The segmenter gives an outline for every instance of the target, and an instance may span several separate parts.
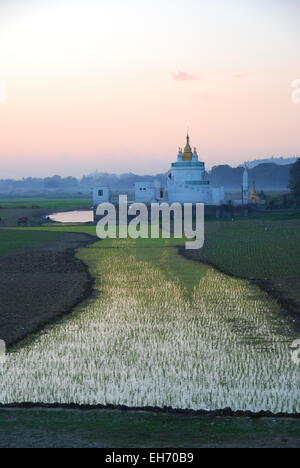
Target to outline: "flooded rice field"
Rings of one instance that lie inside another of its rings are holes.
[[[151,406],[213,410],[228,407],[237,410],[284,412],[291,413],[300,412],[299,389],[300,367],[291,360],[290,345],[294,338],[293,332],[288,322],[281,316],[278,304],[258,288],[245,281],[229,277],[212,268],[181,257],[173,246],[136,247],[133,242],[124,240],[111,244],[100,242],[80,251],[79,257],[89,265],[91,273],[96,279],[96,296],[81,304],[72,315],[29,340],[11,352],[0,368],[0,403],[32,402],[124,405],[138,407]]]

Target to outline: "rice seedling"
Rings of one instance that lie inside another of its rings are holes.
[[[12,352],[0,369],[0,403],[33,402],[95,404],[119,404],[131,406],[171,406],[175,408],[212,409],[230,407],[234,410],[263,410],[291,412],[300,411],[299,392],[300,367],[292,362],[288,346],[292,340],[288,324],[280,318],[278,305],[264,293],[244,280],[233,279],[207,266],[195,263],[180,257],[174,247],[158,246],[148,248],[144,244],[138,245],[131,241],[122,241],[122,249],[116,240],[115,244],[102,242],[80,251],[79,256],[89,264],[91,272],[96,279],[97,298],[84,302],[72,315]]]
[[[300,220],[296,219],[288,220],[269,220],[264,218],[255,220],[251,219],[239,220],[232,222],[216,222],[206,223],[206,241],[204,249],[197,252],[200,258],[206,258],[214,264],[221,266],[223,270],[241,277],[266,279],[270,278],[274,279],[283,278],[291,279],[300,277]]]

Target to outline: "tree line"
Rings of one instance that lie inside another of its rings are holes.
[[[134,182],[153,181],[158,181],[165,186],[167,174],[147,175],[139,175],[132,173],[128,173],[119,175],[107,173],[96,172],[92,174],[83,176],[82,178],[54,176],[53,177],[39,178],[28,177],[20,180],[8,179],[4,179],[0,180],[0,193],[5,194],[69,193],[81,193],[85,194],[90,192],[93,186],[97,185],[110,187],[113,190],[119,191],[133,189]],[[288,191],[289,184],[292,189],[295,193],[295,177],[297,180],[297,166],[295,170],[293,165],[279,165],[272,163],[263,163],[249,170],[249,174],[250,186],[254,181],[258,190]],[[241,188],[243,172],[243,167],[234,168],[228,165],[214,166],[207,174],[207,177],[210,181],[212,185],[223,186],[227,192],[232,191],[240,192]],[[290,180],[292,167],[294,175],[292,181]]]

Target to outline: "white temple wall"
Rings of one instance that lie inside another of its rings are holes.
[[[200,168],[193,168],[185,169],[177,168],[173,168],[171,172],[173,177],[173,180],[176,182],[185,183],[186,181],[197,180],[203,180],[204,169]]]
[[[151,203],[151,202],[156,200],[157,190],[157,189],[153,183],[149,182],[144,182],[140,183],[135,183],[135,200],[136,202],[145,203]]]
[[[177,184],[168,183],[168,199],[169,203],[179,202],[180,203],[201,203],[212,204],[212,194],[211,190],[209,186],[197,187]]]

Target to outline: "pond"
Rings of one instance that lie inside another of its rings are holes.
[[[51,214],[49,216],[51,220],[56,222],[63,223],[82,223],[93,222],[93,211],[91,210],[81,210],[76,211],[63,212]]]

